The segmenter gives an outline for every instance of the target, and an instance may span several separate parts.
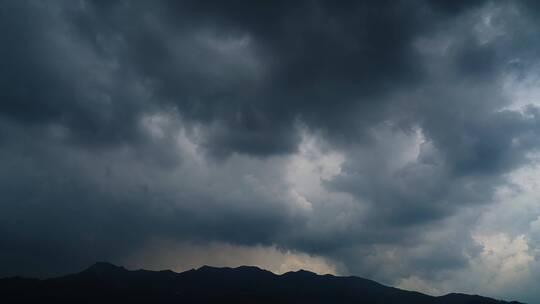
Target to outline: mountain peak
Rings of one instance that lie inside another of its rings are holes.
[[[223,268],[213,266],[205,265],[201,266],[200,267],[195,269],[197,271],[207,272],[208,271],[216,271],[221,269]]]
[[[284,275],[293,275],[310,276],[317,276],[317,274],[313,272],[302,269],[301,269],[294,271],[290,271],[283,274]]]
[[[101,261],[95,263],[82,272],[85,273],[95,273],[99,274],[103,273],[107,273],[123,271],[127,271],[124,267],[115,265],[111,263],[107,262],[101,262]]]
[[[213,270],[217,271],[218,270],[228,270],[243,271],[262,272],[269,272],[256,266],[248,266],[228,267],[220,267],[204,265],[200,267],[196,270],[208,271]]]
[[[506,302],[474,295],[458,294],[449,294],[441,297],[437,297],[390,287],[365,279],[354,277],[322,276],[303,270],[277,275],[265,270],[252,266],[243,266],[235,268],[203,266],[198,269],[179,273],[147,270],[129,271],[120,266],[105,262],[98,262],[79,273],[59,278],[40,280],[30,280],[12,279],[0,280],[0,301],[8,303],[37,303],[46,296],[53,296],[61,302],[82,302],[87,301],[101,303],[138,302],[163,303],[216,303],[218,298],[224,303],[245,303],[250,302],[261,303],[292,302],[313,303],[374,303],[461,304],[465,303],[492,304],[521,304],[517,302]],[[271,299],[266,302],[260,299]]]

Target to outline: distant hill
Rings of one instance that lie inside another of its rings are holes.
[[[290,272],[280,275],[255,267],[219,268],[204,266],[198,269],[179,273],[168,271],[149,271],[145,270],[129,271],[124,268],[107,263],[100,262],[79,273],[57,278],[45,279],[12,278],[0,279],[0,303],[224,303],[345,303],[368,304],[496,304],[511,303],[516,304],[520,302],[506,302],[479,296],[462,294],[449,294],[438,298],[417,292],[408,291],[382,285],[374,281],[356,277],[338,277],[330,275],[319,275],[306,271]]]

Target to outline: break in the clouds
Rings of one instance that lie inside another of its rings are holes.
[[[279,272],[301,268],[322,272],[359,275],[406,288],[435,293],[462,291],[535,302],[540,295],[531,284],[540,278],[540,207],[537,189],[540,124],[540,78],[538,5],[524,1],[298,1],[255,2],[251,1],[6,1],[0,3],[0,275],[56,275],[79,269],[98,259],[139,267],[184,269],[202,264],[254,264]]]

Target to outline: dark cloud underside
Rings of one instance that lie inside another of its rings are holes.
[[[342,263],[349,272],[368,275],[393,283],[411,275],[436,280],[443,271],[466,268],[482,251],[470,230],[501,187],[508,185],[508,174],[532,164],[531,157],[539,149],[539,109],[532,104],[518,109],[505,89],[511,79],[524,80],[537,64],[537,5],[531,2],[437,1],[261,1],[58,1],[5,1],[0,6],[0,267],[0,275],[47,275],[72,271],[94,260],[120,260],[157,238],[170,238],[179,242],[221,242],[244,246],[264,245],[314,254]],[[388,262],[390,250],[399,251],[400,260]],[[301,174],[315,162],[312,180]]]

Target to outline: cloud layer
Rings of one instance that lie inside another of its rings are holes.
[[[343,2],[315,1],[258,3],[206,1],[105,2],[95,1],[6,1],[0,8],[0,270],[0,275],[56,275],[76,270],[96,260],[122,261],[134,267],[190,267],[197,263],[256,264],[278,271],[302,267],[324,272],[361,275],[387,283],[434,293],[465,291],[532,301],[540,297],[533,289],[511,287],[526,286],[540,275],[537,265],[540,210],[535,189],[540,126],[538,91],[537,6],[530,2],[436,1],[373,1]],[[205,251],[209,252],[202,261],[194,257]],[[463,278],[478,278],[471,284]]]

